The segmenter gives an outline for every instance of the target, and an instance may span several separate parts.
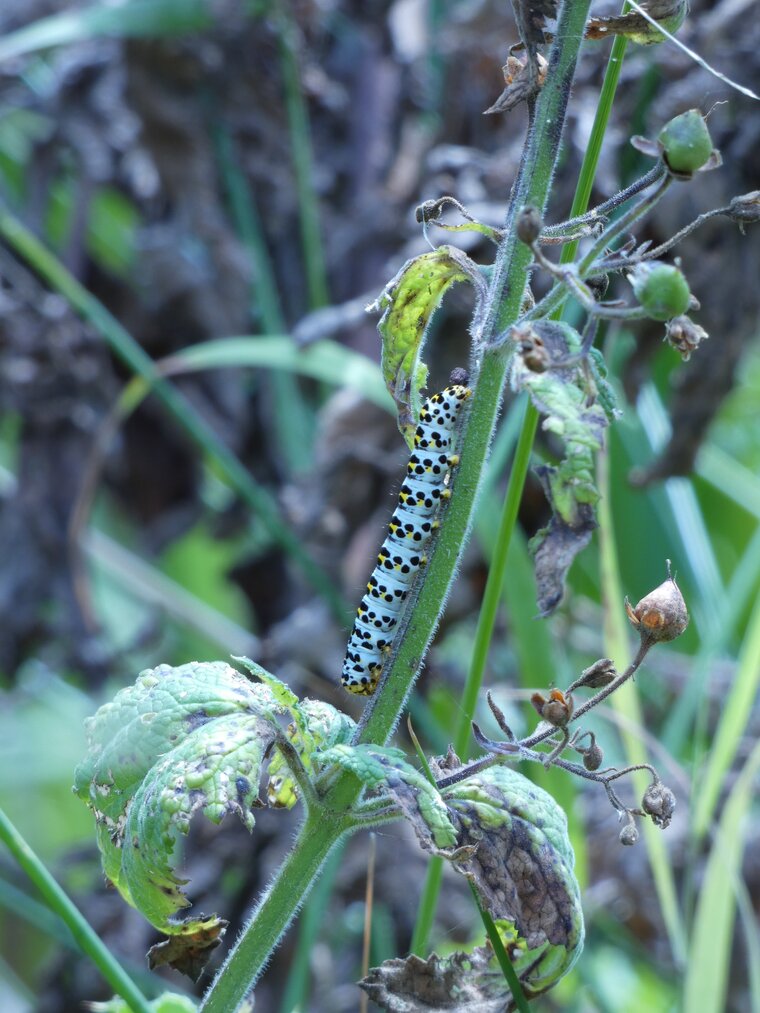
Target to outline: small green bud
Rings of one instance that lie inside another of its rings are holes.
[[[691,298],[689,287],[685,277],[677,267],[657,261],[638,263],[630,273],[629,278],[636,296],[649,317],[656,320],[665,321],[684,314],[689,307]]]
[[[658,136],[658,140],[662,146],[663,156],[669,168],[676,174],[689,175],[706,165],[713,153],[713,144],[704,118],[698,109],[692,109],[672,119],[665,125]]]

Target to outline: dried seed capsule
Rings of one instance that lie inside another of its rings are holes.
[[[656,320],[666,321],[684,314],[688,310],[691,298],[688,284],[685,277],[677,267],[656,261],[637,264],[629,274],[629,278],[636,296],[649,317]]]
[[[667,322],[665,340],[679,353],[684,361],[688,361],[693,351],[705,340],[709,337],[708,333],[700,326],[696,324],[687,316],[681,315]]]
[[[522,208],[518,216],[516,227],[517,235],[520,241],[530,246],[537,240],[540,234],[542,226],[542,220],[541,215],[537,208],[533,206],[527,206]]]
[[[626,597],[625,604],[629,620],[638,631],[642,639],[657,642],[673,640],[685,630],[689,622],[689,617],[683,597],[674,579],[670,574],[670,569],[668,564],[668,579],[638,602],[633,608]]]
[[[610,684],[617,677],[617,672],[611,659],[603,658],[595,662],[594,664],[583,670],[581,676],[574,685],[578,687],[582,686],[594,689],[598,688],[602,688]]]
[[[534,693],[531,697],[531,702],[538,713],[544,720],[556,727],[564,728],[572,716],[574,707],[572,698],[570,694],[565,694],[557,689],[552,689],[548,701],[541,693]]]
[[[635,844],[640,836],[637,828],[632,821],[621,829],[619,836],[620,843],[626,846],[631,846]]]
[[[692,109],[670,120],[663,128],[658,136],[666,164],[676,174],[689,175],[701,168],[709,161],[713,153],[713,144],[704,118],[698,109]]]
[[[586,770],[595,771],[599,769],[603,761],[603,752],[601,747],[595,743],[587,749],[583,755],[583,764]]]
[[[760,221],[760,189],[746,194],[734,197],[730,202],[728,213],[732,220],[738,223],[742,232],[746,224]]]
[[[670,824],[676,803],[674,793],[659,781],[655,781],[646,791],[642,800],[642,808],[652,819],[655,824],[663,829],[667,828]]]

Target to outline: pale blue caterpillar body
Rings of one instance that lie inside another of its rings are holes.
[[[450,452],[460,412],[471,392],[464,384],[453,384],[424,401],[414,439],[414,449],[408,462],[406,476],[399,493],[398,503],[365,593],[360,604],[348,644],[342,672],[342,685],[354,694],[369,695],[374,693],[386,659],[390,653],[414,575],[426,563],[425,548],[438,524],[437,518],[441,505],[449,496],[448,475],[460,458]]]

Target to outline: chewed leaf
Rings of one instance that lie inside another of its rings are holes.
[[[471,858],[455,867],[472,881],[483,904],[500,929],[507,949],[526,993],[535,995],[548,989],[570,969],[582,950],[584,930],[579,887],[573,871],[574,857],[567,833],[567,821],[563,811],[549,794],[506,766],[496,766],[444,789],[441,794],[459,828],[458,846],[475,848]]]
[[[393,797],[412,826],[423,847],[437,854],[457,846],[457,829],[450,820],[446,805],[438,791],[421,772],[406,762],[401,751],[393,748],[364,745],[353,746],[341,745],[325,751],[318,756],[322,764],[332,763],[351,771],[370,789],[381,788]]]
[[[251,715],[232,714],[217,718],[187,737],[151,768],[135,795],[123,824],[117,831],[116,844],[121,843],[122,856],[121,874],[132,901],[153,925],[170,935],[178,930],[171,920],[178,910],[189,905],[182,889],[183,882],[174,874],[172,859],[177,833],[187,833],[191,817],[200,809],[213,823],[219,823],[227,813],[235,813],[250,831],[255,823],[251,809],[257,802],[261,764],[277,733],[277,729],[265,720]]]
[[[311,701],[300,702],[287,686],[252,662],[245,663],[263,682],[254,684],[223,662],[189,664],[175,668],[164,666],[143,672],[134,685],[123,690],[86,722],[90,749],[77,769],[75,790],[95,812],[104,871],[128,903],[138,908],[154,926],[182,940],[155,951],[153,956],[196,977],[209,953],[219,942],[225,923],[216,916],[179,920],[176,913],[189,905],[172,858],[178,833],[186,833],[192,816],[199,811],[217,824],[228,814],[236,815],[250,831],[254,825],[253,809],[260,806],[259,789],[262,767],[282,733],[278,719],[281,714],[292,714],[304,767],[314,769],[310,758],[317,746],[347,739],[353,731],[353,721],[328,706]]]
[[[509,1009],[510,994],[491,950],[482,946],[471,953],[458,952],[444,959],[434,954],[426,961],[414,954],[404,959],[388,959],[380,967],[372,968],[359,985],[376,1004],[390,1013],[410,1013],[414,1011],[448,1011],[455,1013],[502,1013]]]
[[[202,915],[193,921],[192,928],[152,946],[148,952],[149,966],[151,970],[161,966],[168,966],[185,974],[196,982],[203,971],[211,953],[219,946],[226,931],[227,922],[214,916],[205,919]],[[190,923],[185,923],[184,928],[188,927]]]
[[[581,336],[571,327],[563,322],[536,321],[526,329],[515,329],[515,337],[522,347],[543,356],[543,372],[529,368],[530,359],[525,355],[515,355],[511,378],[514,390],[527,389],[535,406],[543,417],[542,428],[560,438],[564,445],[564,456],[557,466],[541,466],[537,471],[552,509],[551,523],[534,537],[530,547],[535,557],[539,608],[542,615],[549,615],[561,600],[566,574],[575,556],[587,543],[596,524],[594,507],[600,497],[595,484],[595,454],[603,445],[604,431],[614,413],[611,390],[593,357],[589,360],[591,381],[575,366],[565,366],[564,362],[578,352]]]
[[[321,765],[313,755],[318,750],[324,750],[341,743],[348,743],[353,736],[356,726],[351,718],[328,703],[307,698],[290,709],[295,719],[286,732],[288,738],[296,749],[306,770],[317,773]],[[279,808],[291,808],[296,802],[298,797],[294,780],[290,775],[283,754],[276,752],[269,763],[269,781],[267,791],[269,805]]]
[[[272,718],[285,710],[265,685],[252,683],[225,662],[187,664],[176,668],[166,665],[142,672],[134,684],[120,691],[111,702],[105,704],[85,723],[89,745],[87,756],[76,769],[74,791],[112,828],[124,814],[130,801],[146,774],[158,759],[191,733],[217,717],[228,714],[261,714]]]
[[[446,245],[407,261],[369,310],[382,312],[378,327],[382,340],[382,370],[386,385],[396,405],[400,431],[411,449],[420,406],[420,393],[427,376],[427,370],[420,358],[429,322],[445,293],[453,284],[470,279],[479,291],[484,286],[476,266],[460,250]]]

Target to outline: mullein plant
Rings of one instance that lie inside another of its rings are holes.
[[[560,459],[537,470],[552,511],[550,521],[532,540],[540,614],[549,616],[563,597],[567,570],[596,527],[595,458],[619,412],[595,338],[600,321],[660,320],[666,341],[686,360],[708,336],[690,316],[699,306],[680,267],[662,258],[707,218],[723,214],[743,228],[760,217],[757,194],[746,194],[698,218],[656,248],[631,238],[631,230],[653,210],[667,191],[720,164],[701,111],[691,109],[664,125],[655,140],[633,142],[655,161],[644,176],[596,208],[559,224],[545,224],[546,208],[581,38],[623,33],[646,45],[659,40],[648,21],[629,17],[588,21],[589,2],[515,4],[526,59],[512,54],[506,86],[529,104],[530,126],[503,229],[480,223],[452,196],[426,202],[416,212],[422,230],[479,231],[497,247],[494,264],[479,265],[453,245],[439,246],[406,263],[377,300],[384,380],[396,404],[400,432],[412,450],[405,491],[391,527],[352,632],[343,681],[367,699],[360,723],[330,704],[297,694],[253,661],[235,658],[245,675],[223,661],[151,668],[88,722],[89,753],[76,772],[76,791],[94,812],[105,874],[127,900],[168,937],[150,951],[151,965],[168,964],[196,978],[224,935],[226,922],[216,915],[181,918],[188,901],[174,863],[175,842],[199,811],[216,823],[233,813],[252,831],[256,808],[302,806],[304,818],[293,848],[261,899],[199,1008],[210,1013],[229,1013],[243,1003],[337,842],[361,829],[407,819],[426,853],[442,857],[471,884],[490,934],[487,944],[468,954],[391,961],[372,970],[361,986],[385,1009],[415,1009],[424,1000],[444,1009],[524,1008],[525,998],[547,991],[572,967],[583,949],[584,923],[565,814],[552,797],[512,768],[516,761],[532,761],[601,785],[621,822],[620,842],[632,846],[638,837],[637,821],[649,819],[664,830],[671,821],[676,799],[651,766],[607,767],[587,715],[636,674],[652,647],[681,635],[689,619],[673,575],[626,612],[640,642],[634,660],[621,674],[607,657],[597,660],[565,689],[552,688],[531,697],[540,721],[532,733],[518,740],[490,695],[488,701],[501,736],[489,739],[475,722],[471,732],[484,754],[466,764],[453,752],[425,761],[422,772],[401,750],[388,745],[429,646],[466,539],[505,383],[527,393],[544,426],[564,447]],[[428,325],[447,289],[462,281],[475,290],[469,363],[453,380],[462,396],[452,417],[439,414],[440,394],[424,400],[427,369],[421,358]],[[644,767],[651,780],[637,806],[626,805],[615,790],[621,778]],[[650,16],[674,31],[685,17],[686,3],[651,2]],[[578,329],[556,317],[566,299],[574,299],[584,318]],[[371,589],[387,578],[392,608],[383,616]],[[616,274],[630,287],[628,299],[606,299],[609,281]],[[424,553],[411,556],[403,534],[416,535],[424,521]],[[543,271],[552,284],[536,302],[529,281]],[[557,22],[547,59],[538,51],[549,42],[544,21],[556,14]],[[554,247],[582,243],[570,260],[550,255]],[[452,209],[463,220],[455,225],[443,219]]]

